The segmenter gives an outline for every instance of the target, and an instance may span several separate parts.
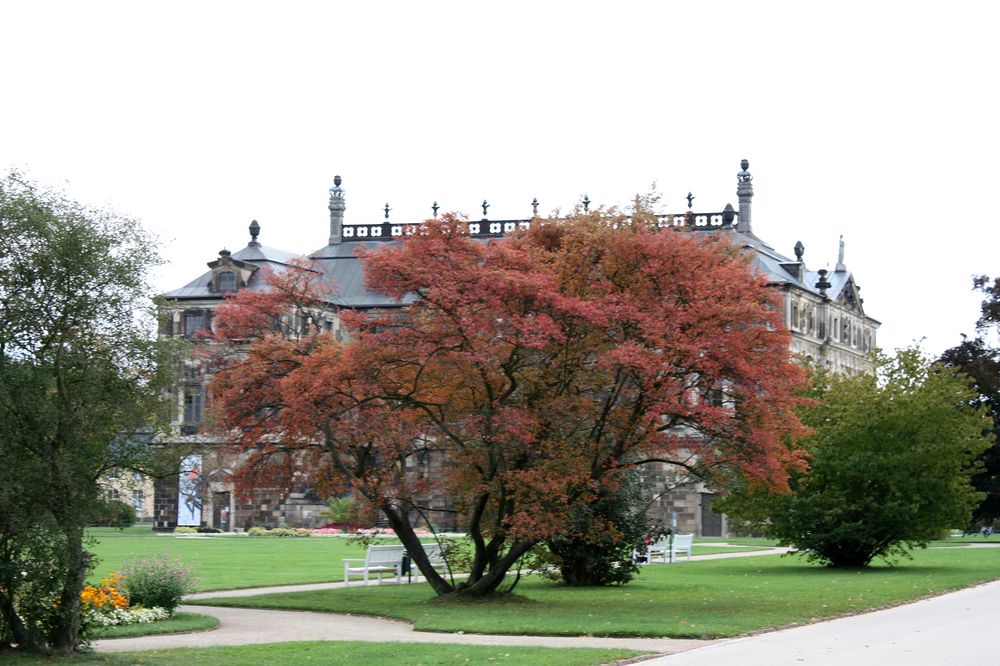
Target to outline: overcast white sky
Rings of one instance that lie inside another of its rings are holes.
[[[936,355],[973,329],[980,298],[970,290],[973,273],[1000,274],[1000,228],[994,203],[1000,151],[997,36],[1000,5],[994,2],[341,2],[60,2],[15,0],[0,3],[0,169],[15,168],[90,205],[108,205],[139,220],[162,239],[166,264],[154,282],[161,292],[196,278],[223,247],[235,251],[247,243],[249,221],[260,220],[262,243],[303,254],[325,245],[328,233],[327,191],[335,174],[343,175],[349,222],[380,222],[386,201],[396,222],[427,218],[432,202],[481,217],[479,203],[488,198],[492,219],[526,217],[536,196],[546,211],[571,208],[585,192],[598,204],[623,204],[656,182],[664,212],[682,212],[690,189],[697,211],[716,211],[733,202],[740,159],[749,158],[754,179],[753,230],[787,256],[801,239],[809,268],[834,267],[840,233],[846,241],[846,262],[861,287],[867,313],[883,322],[878,343],[889,350],[924,337],[926,350]]]

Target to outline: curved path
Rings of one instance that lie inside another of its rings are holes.
[[[180,610],[211,615],[220,619],[220,626],[212,631],[131,638],[97,640],[92,643],[96,650],[106,652],[135,651],[184,647],[202,647],[313,640],[355,640],[379,642],[404,642],[559,647],[617,647],[648,651],[660,654],[673,654],[715,642],[695,639],[579,637],[466,634],[415,631],[409,622],[343,614],[201,606],[181,606]],[[313,584],[208,592],[189,595],[190,600],[212,598],[253,596],[270,593],[340,588],[344,583],[319,583]],[[786,548],[771,548],[763,550],[693,556],[693,560],[769,555],[786,552]]]
[[[94,641],[94,648],[100,652],[113,652],[188,647],[201,647],[315,640],[335,641],[339,640],[490,645],[563,647],[617,647],[669,654],[705,645],[708,641],[673,639],[527,636],[441,633],[415,631],[408,622],[360,616],[299,611],[284,611],[202,606],[181,606],[182,610],[212,615],[220,619],[220,628],[209,632]]]
[[[681,639],[524,636],[416,632],[408,622],[342,614],[182,605],[181,610],[212,615],[220,619],[220,628],[207,632],[94,641],[97,651],[115,652],[186,647],[202,647],[313,640],[358,640],[365,641],[561,647],[622,647],[660,654],[645,663],[667,666],[713,666],[736,663],[742,666],[765,666],[806,663],[812,666],[830,666],[848,663],[858,666],[905,663],[909,666],[956,664],[967,666],[995,664],[1000,640],[996,639],[996,618],[1000,616],[1000,580],[902,606],[749,637],[711,641]],[[201,593],[190,598],[251,596],[273,592],[343,587],[342,583],[317,584]],[[773,550],[698,556],[692,559],[768,555],[781,551]]]

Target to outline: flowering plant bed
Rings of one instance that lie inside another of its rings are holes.
[[[145,608],[141,606],[130,607],[129,599],[122,586],[123,575],[113,573],[101,579],[99,585],[86,585],[81,593],[81,607],[84,626],[91,628],[108,627],[131,624],[151,623],[167,619],[170,615],[169,611],[160,607]]]

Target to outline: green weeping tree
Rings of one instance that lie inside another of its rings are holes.
[[[146,273],[158,260],[149,238],[136,222],[107,212],[88,209],[53,192],[40,189],[14,172],[0,180],[0,489],[0,651],[12,645],[24,650],[69,653],[80,645],[80,592],[93,561],[85,542],[84,527],[101,499],[99,481],[109,470],[132,468],[149,453],[149,435],[168,376],[167,350],[156,341]]]
[[[746,521],[756,530],[803,551],[809,558],[834,567],[864,567],[876,558],[891,560],[942,536],[948,529],[963,527],[982,497],[969,480],[976,468],[976,458],[992,444],[992,418],[972,401],[976,394],[967,378],[952,368],[930,363],[918,349],[904,349],[892,357],[878,356],[876,374],[840,376],[817,373],[810,393],[814,403],[803,411],[801,420],[815,431],[805,444],[810,453],[809,471],[793,474],[790,493],[782,494],[745,488],[726,499],[723,507],[732,517]]]

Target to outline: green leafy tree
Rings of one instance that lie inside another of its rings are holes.
[[[85,548],[84,527],[100,506],[100,480],[109,470],[132,468],[148,453],[149,427],[172,364],[163,362],[167,352],[156,342],[145,274],[157,259],[150,240],[137,223],[104,211],[90,210],[55,193],[39,189],[14,172],[0,181],[0,461],[0,635],[24,649],[68,653],[79,646],[80,593],[93,558]]]
[[[980,465],[972,479],[974,487],[986,495],[973,512],[970,526],[993,524],[1000,516],[1000,431],[1000,349],[989,343],[987,337],[991,331],[1000,333],[1000,278],[977,276],[974,280],[974,288],[984,294],[980,317],[977,323],[978,334],[974,339],[963,338],[961,343],[945,351],[940,358],[940,362],[958,369],[971,378],[978,393],[969,404],[982,405],[993,419],[992,429],[995,443],[980,455]]]
[[[834,376],[818,374],[812,390],[815,403],[803,411],[802,420],[815,431],[806,444],[811,454],[809,471],[792,475],[789,494],[745,490],[725,500],[725,510],[786,545],[792,545],[813,559],[837,567],[866,567],[875,557],[889,560],[942,535],[946,529],[963,525],[982,496],[969,482],[976,457],[991,444],[990,423],[985,410],[970,403],[975,394],[964,376],[940,364],[931,365],[917,349],[900,350],[895,357],[878,357],[876,375]]]

